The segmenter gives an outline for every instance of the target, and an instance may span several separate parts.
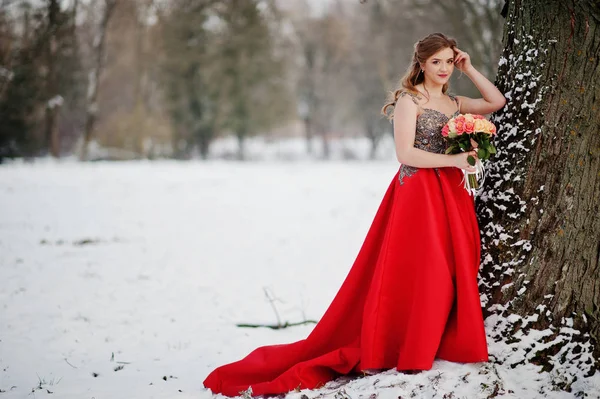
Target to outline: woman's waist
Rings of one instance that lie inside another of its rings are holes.
[[[417,167],[405,164],[400,163],[400,168],[405,168],[415,170],[428,170],[432,171],[436,170],[449,172],[450,171],[457,171],[460,169],[459,168],[452,166],[431,167]]]
[[[444,167],[421,168],[403,164],[400,164],[398,175],[398,180],[402,186],[406,180],[415,178],[417,179],[421,179],[442,178],[454,181],[455,180],[460,181],[462,178],[462,174],[459,168],[453,167],[452,166]]]

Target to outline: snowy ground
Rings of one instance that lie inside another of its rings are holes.
[[[257,346],[294,341],[306,337],[312,325],[281,330],[236,328],[236,322],[275,323],[275,315],[264,295],[264,287],[280,300],[276,304],[283,320],[292,322],[321,317],[350,268],[382,197],[397,168],[396,162],[277,163],[173,162],[150,162],[77,164],[73,162],[0,165],[0,398],[210,398],[212,393],[202,388],[202,380],[214,367],[241,358]],[[289,399],[300,399],[300,395],[345,398],[435,398],[570,398],[583,391],[589,397],[600,397],[599,377],[578,381],[572,393],[551,391],[553,376],[530,365],[512,369],[499,364],[463,365],[439,361],[427,372],[409,376],[391,371],[375,376],[334,383],[320,391],[288,394]],[[502,359],[508,346],[490,342],[490,355]]]

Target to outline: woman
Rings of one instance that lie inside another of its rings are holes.
[[[466,158],[476,152],[446,155],[441,129],[448,120],[459,112],[484,114],[499,110],[505,103],[504,97],[491,82],[472,67],[468,54],[458,49],[454,40],[436,32],[416,43],[413,60],[397,91],[383,109],[384,114],[392,108],[397,159],[401,164],[384,197],[356,260],[335,298],[317,325],[306,339],[290,344],[259,347],[242,360],[217,368],[206,379],[203,384],[215,392],[234,397],[243,391],[255,395],[284,393],[294,389],[315,388],[342,374],[373,372],[393,368],[403,371],[429,370],[435,358],[458,362],[481,362],[489,360],[479,298],[477,279],[480,256],[479,232],[472,198],[462,185],[463,170],[473,171]],[[475,99],[447,94],[449,79],[455,67],[468,75],[484,97]]]

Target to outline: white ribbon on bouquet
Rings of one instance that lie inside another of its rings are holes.
[[[464,188],[468,191],[470,195],[475,196],[480,194],[482,190],[485,179],[485,169],[483,163],[478,157],[474,166],[476,170],[475,172],[468,172],[463,169],[463,179],[461,183],[464,183]],[[468,175],[474,175],[479,184],[479,188],[472,188],[469,180]]]

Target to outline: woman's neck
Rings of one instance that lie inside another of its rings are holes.
[[[443,85],[426,85],[424,82],[420,84],[424,92],[429,94],[430,97],[439,98],[443,96]]]

